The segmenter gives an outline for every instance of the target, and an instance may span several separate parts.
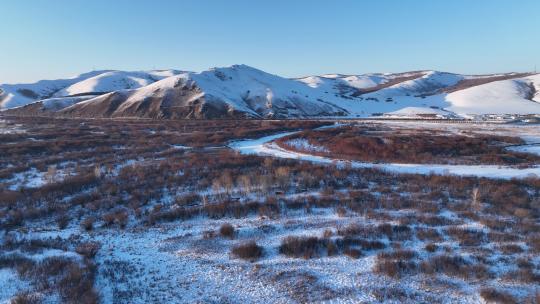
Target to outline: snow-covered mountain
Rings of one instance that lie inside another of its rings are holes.
[[[44,80],[28,84],[6,84],[0,85],[0,109],[7,109],[26,105],[33,102],[54,97],[59,98],[72,96],[91,95],[99,95],[105,93],[123,89],[138,88],[145,86],[154,82],[180,73],[180,71],[172,70],[165,70],[142,72],[135,72],[113,71],[106,70],[104,71],[94,71],[76,76],[68,79]]]
[[[285,118],[292,117],[334,116],[346,115],[347,111],[324,99],[319,90],[310,87],[300,82],[270,74],[244,65],[235,65],[227,68],[216,68],[198,73],[188,72],[164,79],[139,89],[118,91],[100,96],[71,106],[61,111],[62,114],[71,115],[116,117],[186,118],[203,118],[248,117],[256,118],[267,117]]]
[[[102,71],[87,73],[71,79],[41,81],[34,84],[0,85],[0,109],[18,108],[9,111],[18,114],[36,115],[40,114],[91,117],[201,118],[286,118],[309,117],[365,117],[384,114],[401,116],[411,113],[415,116],[430,115],[443,115],[449,117],[485,114],[540,114],[540,75],[511,73],[494,75],[464,75],[434,71],[416,71],[403,73],[352,75],[330,74],[293,79],[279,77],[245,65],[235,65],[230,67],[212,69],[197,73],[172,70],[140,72]]]
[[[4,84],[0,85],[0,109],[7,109],[25,105],[36,101],[52,97],[57,92],[69,86],[108,71],[95,71],[83,74],[68,79],[46,80],[42,80],[35,83],[25,84]]]
[[[445,96],[445,100],[451,105],[446,108],[450,111],[466,114],[483,114],[487,113],[494,114],[505,114],[509,113],[516,114],[523,114],[540,113],[540,74],[532,76],[493,82],[453,92]]]
[[[83,80],[61,90],[54,94],[54,97],[71,96],[92,93],[98,93],[109,92],[126,89],[131,89],[143,87],[165,78],[179,74],[181,71],[171,70],[163,70],[161,71],[137,72],[111,71],[107,72]]]

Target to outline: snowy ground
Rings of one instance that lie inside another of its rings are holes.
[[[124,231],[106,229],[82,235],[83,239],[102,242],[103,246],[95,260],[100,269],[96,286],[104,303],[142,303],[157,302],[180,303],[260,303],[271,299],[272,303],[323,302],[338,303],[379,302],[372,293],[382,286],[395,286],[392,281],[372,273],[376,256],[375,252],[357,260],[346,256],[324,257],[308,260],[287,258],[278,253],[279,242],[286,235],[298,235],[321,236],[327,227],[341,227],[361,221],[365,224],[374,224],[378,222],[356,216],[340,217],[327,210],[315,210],[309,215],[302,212],[288,214],[281,219],[272,220],[257,218],[214,220],[202,218],[149,229],[131,229]],[[229,247],[243,240],[255,240],[266,249],[263,258],[254,263],[238,260],[230,256]],[[429,289],[419,286],[417,281],[399,283],[399,288],[407,290],[419,301],[431,301],[434,297],[429,295]],[[203,232],[217,230],[225,222],[231,223],[238,231],[237,238],[231,240],[218,236],[206,240]],[[10,272],[2,271],[0,280],[9,280],[8,289],[3,292],[3,299],[28,285]],[[452,291],[441,292],[450,302],[478,303],[476,291],[472,290],[464,293]],[[43,233],[31,233],[34,238],[59,236],[66,237],[66,233],[50,231]],[[409,247],[422,247],[411,243]]]
[[[95,287],[102,303],[461,303],[486,303],[480,291],[487,286],[507,292],[523,303],[538,294],[540,257],[533,244],[540,244],[540,235],[537,234],[539,190],[532,181],[482,180],[435,176],[432,180],[424,175],[387,175],[375,170],[358,170],[354,168],[377,168],[395,173],[431,173],[511,178],[538,172],[538,167],[523,170],[492,166],[437,166],[348,162],[287,151],[271,141],[295,132],[285,132],[250,140],[243,138],[229,144],[230,148],[251,156],[242,156],[228,148],[196,149],[180,137],[158,137],[148,153],[143,155],[145,142],[129,145],[121,140],[137,134],[125,129],[123,134],[104,153],[113,163],[92,164],[89,171],[100,177],[90,185],[77,190],[69,196],[55,196],[58,190],[39,192],[43,185],[23,183],[24,178],[0,180],[5,189],[16,184],[15,192],[25,194],[32,208],[0,203],[1,223],[17,209],[25,211],[28,216],[23,223],[0,229],[0,245],[4,246],[10,236],[39,240],[58,237],[69,249],[46,248],[36,251],[0,247],[0,255],[18,252],[33,260],[42,262],[55,257],[65,257],[80,262],[83,256],[73,250],[73,242],[99,242],[102,246],[92,260],[96,265]],[[377,249],[358,246],[361,255],[354,257],[341,252],[330,256],[323,247],[321,255],[307,259],[288,256],[280,252],[281,241],[288,236],[313,236],[341,242],[347,237],[339,232],[353,227],[403,229],[410,234],[375,233],[347,235],[351,239],[378,242],[383,246]],[[434,128],[458,134],[467,134],[471,131],[523,137],[529,144],[540,142],[540,130],[535,126],[491,125],[471,125],[389,122],[385,126],[430,130]],[[484,266],[490,276],[483,277],[425,273],[419,266],[440,255],[464,257],[468,266]],[[190,217],[166,218],[149,223],[150,214],[158,209],[168,211],[186,207],[224,205],[229,211],[235,202],[240,204],[257,203],[257,207],[246,214],[229,214],[213,217],[201,211]],[[418,272],[393,277],[376,271],[382,255],[409,249],[417,254],[412,260],[418,265]],[[0,303],[8,303],[17,294],[35,288],[33,284],[18,275],[19,268],[2,265],[0,272]],[[230,253],[233,246],[252,239],[264,249],[262,257],[254,261],[238,259]],[[125,211],[128,216],[125,229],[116,223],[105,225],[105,215],[117,210]],[[78,138],[99,139],[107,129],[90,129]],[[233,239],[219,235],[220,226],[230,223],[236,231]],[[86,231],[80,224],[89,217],[95,217],[96,221],[92,230]],[[56,293],[42,295],[46,303],[62,302]],[[200,195],[186,206],[180,203],[187,193]],[[264,211],[274,199],[278,208],[276,214],[268,215]],[[472,239],[450,234],[451,229],[474,234]],[[67,226],[60,228],[57,219],[63,215],[69,215]],[[308,150],[318,148],[301,141],[293,143]],[[500,191],[500,204],[493,203],[491,193]],[[511,148],[534,152],[534,145]],[[513,272],[522,270],[531,277],[521,278]],[[152,127],[152,136],[163,134],[158,128]],[[251,177],[248,188],[240,182]],[[232,190],[225,191],[228,179],[231,183]],[[250,155],[269,155],[275,157],[261,158]],[[428,245],[435,245],[435,251],[426,250]],[[125,153],[136,148],[142,148],[133,154]],[[37,171],[23,171],[38,175]]]
[[[525,145],[508,148],[514,151],[522,152],[540,155],[540,144],[529,144],[531,145]]]

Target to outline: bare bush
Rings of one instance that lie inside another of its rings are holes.
[[[481,289],[480,294],[485,301],[489,303],[513,304],[518,302],[512,295],[506,292],[493,288],[488,287],[486,288]]]
[[[230,224],[229,223],[226,223],[222,224],[219,230],[220,234],[224,237],[231,239],[233,239],[235,235],[235,231],[234,227]]]
[[[300,236],[289,236],[282,239],[281,244],[279,248],[280,253],[289,256],[297,258],[302,257],[306,259],[317,257],[321,254],[321,250],[325,247],[326,241],[313,236],[314,237]]]
[[[247,241],[249,242],[242,243],[234,246],[231,251],[234,256],[245,260],[254,261],[262,257],[263,253],[263,248],[260,246],[254,241]]]

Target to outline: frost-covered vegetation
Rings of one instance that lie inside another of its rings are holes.
[[[317,122],[266,121],[174,121],[5,119],[6,127],[24,125],[24,133],[0,133],[0,226],[1,232],[0,263],[1,301],[20,303],[50,302],[79,303],[219,303],[387,302],[478,302],[535,303],[539,301],[540,267],[540,179],[533,177],[509,180],[441,175],[394,174],[373,169],[241,154],[225,145],[233,140],[256,138],[280,132],[314,129],[324,124]],[[42,184],[30,185],[23,180],[29,172],[38,174]],[[385,131],[380,138],[390,136],[385,126],[376,127]],[[331,151],[334,146],[320,143]]]

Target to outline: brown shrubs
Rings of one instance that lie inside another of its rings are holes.
[[[485,301],[489,303],[511,304],[518,303],[518,302],[511,294],[494,288],[489,287],[481,289],[480,294]]]
[[[221,236],[231,239],[233,239],[235,235],[235,231],[234,227],[230,224],[229,223],[225,223],[223,224],[222,224],[219,230]]]
[[[318,256],[324,244],[320,239],[316,237],[298,236],[288,236],[283,239],[279,248],[280,253],[293,257],[297,258],[302,257],[306,259],[312,258]]]
[[[82,221],[81,222],[81,226],[84,230],[89,231],[91,231],[93,229],[95,220],[92,216],[86,218]]]
[[[263,253],[263,248],[260,246],[254,241],[250,241],[236,245],[232,248],[231,252],[235,257],[240,258],[245,260],[254,261],[262,257]]]

